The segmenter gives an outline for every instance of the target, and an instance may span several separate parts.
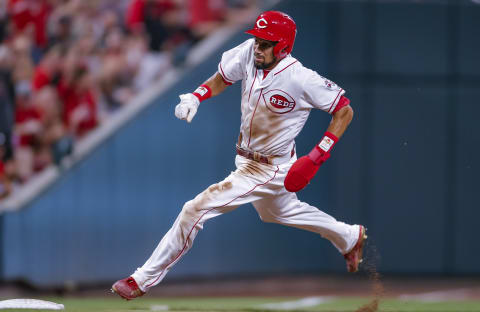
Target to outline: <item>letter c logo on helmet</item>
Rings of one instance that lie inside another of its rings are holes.
[[[264,18],[260,18],[262,19],[258,19],[256,23],[256,25],[258,28],[262,28],[262,29],[267,27],[268,23]],[[264,22],[265,25],[262,25],[259,23]]]
[[[266,11],[258,16],[253,28],[246,31],[246,33],[265,40],[276,42],[273,52],[276,58],[281,59],[287,56],[292,51],[297,31],[295,21],[288,15],[279,11]]]

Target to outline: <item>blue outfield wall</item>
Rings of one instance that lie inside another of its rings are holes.
[[[311,184],[298,197],[345,222],[366,224],[379,258],[379,270],[388,273],[410,273],[467,274],[480,273],[476,260],[480,255],[475,233],[480,215],[476,195],[479,188],[480,130],[476,120],[480,114],[480,64],[478,60],[479,40],[470,40],[480,25],[480,8],[467,1],[454,1],[455,5],[399,3],[374,4],[364,1],[284,1],[277,7],[295,17],[299,29],[294,54],[303,64],[332,79],[346,89],[355,111],[354,120],[328,161]],[[230,86],[222,95],[201,104],[199,111],[191,125],[173,117],[178,95],[192,90],[214,72],[222,52],[249,37],[240,32],[204,63],[199,66],[77,166],[63,175],[59,182],[23,210],[3,216],[0,271],[5,281],[20,278],[41,286],[61,285],[68,281],[83,283],[108,282],[126,276],[145,261],[173,222],[183,204],[209,185],[221,180],[234,169],[235,144],[240,124],[240,83]],[[313,233],[261,222],[250,204],[208,222],[198,236],[192,249],[166,278],[176,277],[288,272],[345,272],[344,260],[328,242]],[[306,154],[320,138],[331,119],[326,113],[314,111],[297,141],[298,154]]]

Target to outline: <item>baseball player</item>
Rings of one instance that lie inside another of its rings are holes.
[[[364,242],[367,237],[363,226],[343,223],[314,207],[299,200],[295,193],[305,187],[314,176],[319,168],[330,156],[330,152],[352,120],[353,112],[342,88],[311,70],[306,68],[290,54],[294,44],[296,33],[296,24],[289,15],[276,11],[266,11],[258,17],[253,28],[245,32],[254,36],[236,47],[223,53],[217,72],[192,93],[180,95],[180,102],[175,109],[175,116],[190,123],[195,115],[201,102],[219,94],[236,81],[242,81],[241,102],[241,125],[237,145],[236,170],[221,182],[210,186],[192,200],[186,202],[170,230],[166,233],[149,259],[130,276],[113,284],[112,290],[125,299],[130,300],[142,295],[162,280],[168,272],[192,246],[194,239],[207,220],[236,209],[240,205],[252,203],[263,222],[274,222],[314,232],[329,240],[346,259],[348,272],[356,272],[361,261]],[[332,115],[330,124],[318,143],[309,154],[297,160],[294,140],[304,126],[310,112],[314,108],[322,110]]]

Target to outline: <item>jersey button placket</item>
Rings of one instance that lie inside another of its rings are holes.
[[[255,105],[250,119],[249,128],[249,132],[247,147],[251,147],[250,146],[252,131],[252,126],[254,117],[258,107],[259,102],[263,92],[263,88],[260,88],[260,91],[257,100],[255,101]]]

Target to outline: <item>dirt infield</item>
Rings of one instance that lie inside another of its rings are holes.
[[[465,311],[480,311],[480,276],[447,277],[443,276],[382,275],[377,271],[375,253],[366,256],[360,272],[339,274],[290,274],[239,276],[179,279],[167,279],[159,285],[151,289],[145,297],[146,301],[139,301],[145,306],[149,300],[169,300],[169,298],[177,298],[182,302],[194,298],[211,300],[215,302],[235,298],[249,301],[275,297],[281,303],[273,303],[274,307],[286,305],[323,302],[330,300],[347,301],[356,296],[357,304],[341,311],[361,312],[401,311],[397,309],[389,310],[388,305],[392,306],[392,299],[404,311],[418,311],[408,309],[404,302],[417,302],[417,304],[441,303],[440,307],[441,311],[457,311],[457,305],[462,301],[466,304],[473,300],[475,306],[472,310],[467,307]],[[58,289],[36,289],[24,283],[0,284],[0,299],[23,298],[55,297],[59,300],[65,300],[73,306],[85,304],[96,306],[99,312],[104,304],[111,310],[111,305],[111,300],[119,299],[110,292],[111,281],[102,285],[75,285],[71,283]],[[445,309],[445,302],[454,302],[453,310]],[[199,301],[198,305],[192,304],[194,312],[201,309],[203,303]],[[248,310],[254,309],[249,305],[241,309]],[[255,309],[264,310],[259,304]],[[97,300],[110,301],[103,304]],[[272,310],[285,310],[283,307]],[[323,311],[329,307],[318,308]],[[76,299],[82,303],[74,303]],[[174,308],[177,303],[172,303]]]
[[[368,275],[364,273],[359,274],[283,275],[256,277],[234,277],[200,278],[185,280],[167,280],[149,291],[148,297],[179,297],[204,296],[227,297],[253,296],[272,297],[278,296],[287,297],[332,296],[353,296],[379,298],[397,298],[403,296],[407,298],[435,298],[435,296],[446,297],[453,299],[480,299],[480,277],[440,277],[394,276]],[[60,289],[38,290],[20,286],[16,283],[0,284],[0,298],[7,298],[24,297],[28,295],[48,295],[91,296],[95,297],[109,295],[109,284],[90,286],[85,286],[69,289]]]

